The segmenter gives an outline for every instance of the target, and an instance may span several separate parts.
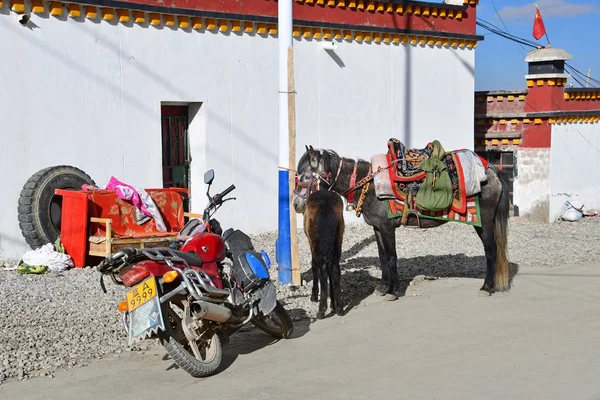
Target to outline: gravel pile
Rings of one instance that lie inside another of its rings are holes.
[[[104,295],[99,285],[99,275],[93,267],[43,275],[20,275],[13,271],[0,271],[0,383],[9,378],[25,379],[36,376],[51,376],[56,370],[83,366],[93,358],[118,357],[122,351],[142,351],[154,345],[153,341],[144,341],[128,347],[117,306],[124,297],[124,289],[113,284],[109,279],[106,283],[108,293]],[[426,230],[397,229],[398,268],[404,287],[424,277],[470,277],[483,278],[485,262],[483,247],[473,228],[462,224],[447,224],[438,228]],[[600,260],[600,218],[586,218],[576,223],[560,222],[550,225],[531,224],[523,221],[511,220],[509,235],[509,258],[513,270],[536,266],[549,266]],[[362,223],[347,225],[344,240],[342,262],[342,283],[344,300],[353,306],[371,294],[380,277],[378,254],[372,230]],[[297,288],[280,287],[279,295],[295,320],[316,316],[317,304],[309,301],[312,282],[308,245],[304,233],[299,233],[299,244],[304,286]],[[264,248],[275,261],[275,234],[253,236],[256,249]],[[277,280],[277,271],[272,269],[272,277]]]

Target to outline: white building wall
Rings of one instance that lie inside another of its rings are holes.
[[[553,221],[560,217],[565,210],[565,201],[576,197],[582,200],[586,209],[600,209],[600,146],[600,123],[580,123],[578,124],[552,124],[552,139],[550,173],[550,220]]]
[[[513,185],[513,204],[518,210],[519,216],[528,219],[537,221],[548,222],[549,208],[550,178],[550,164],[551,152],[549,148],[525,148],[519,147],[516,152],[517,165],[517,173]]]
[[[23,27],[9,15],[6,3],[0,13],[0,48],[4,49],[0,71],[0,109],[1,121],[0,168],[4,172],[3,195],[0,201],[0,258],[18,258],[28,249],[17,224],[17,203],[21,187],[32,174],[48,166],[68,164],[85,170],[102,187],[112,175],[132,185],[145,188],[162,186],[160,102],[193,102],[190,130],[193,211],[200,211],[205,201],[202,174],[206,168],[215,168],[216,176],[213,192],[235,183],[237,201],[225,204],[217,216],[224,226],[235,226],[252,233],[277,229],[277,38],[223,33],[200,32],[160,27],[117,24],[101,21],[43,18],[33,15],[30,27]],[[307,144],[335,149],[343,156],[369,158],[372,154],[385,152],[388,138],[396,137],[413,147],[424,147],[427,142],[438,138],[446,149],[473,147],[474,50],[415,46],[340,42],[334,53],[324,51],[317,40],[295,40],[295,52],[298,159]]]

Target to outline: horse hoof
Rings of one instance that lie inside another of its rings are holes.
[[[376,287],[373,293],[376,296],[385,296],[386,294],[386,293],[377,288]]]
[[[480,290],[478,294],[478,297],[487,297],[491,296],[491,293],[487,291],[483,290]]]
[[[317,315],[317,319],[324,319],[325,315],[325,313],[323,312],[318,312]]]
[[[383,296],[383,298],[384,300],[389,301],[393,301],[397,299],[399,297],[394,294],[388,293]]]

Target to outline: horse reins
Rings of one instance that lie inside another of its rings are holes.
[[[373,172],[371,163],[369,163],[369,173],[356,184],[358,160],[355,160],[352,174],[350,178],[349,188],[339,194],[343,197],[347,195],[348,204],[354,204],[354,194],[357,189],[363,188],[359,197],[355,211],[358,218],[361,214],[361,209],[372,181],[377,174],[389,168],[399,161],[394,159],[389,165],[384,168],[378,167],[377,171]],[[337,180],[341,171],[344,158],[341,158],[336,177],[330,188],[331,189]]]

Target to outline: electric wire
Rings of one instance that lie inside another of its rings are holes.
[[[503,30],[499,27],[481,18],[477,17],[476,24],[492,33],[514,42],[522,46],[527,46],[533,48],[543,48],[537,43],[532,41],[509,33],[492,0],[492,4],[506,30]],[[578,83],[582,88],[586,85],[582,83],[580,79],[591,82],[600,86],[600,80],[588,76],[570,64],[566,62],[565,63],[566,68],[570,68],[573,80]],[[520,52],[524,55],[522,51]]]
[[[503,26],[504,26],[505,30],[506,33],[510,34],[507,27],[502,18],[500,14],[497,9],[493,0],[490,0],[495,11]],[[515,45],[519,50],[523,56],[524,58],[525,56],[524,51],[526,51],[526,50],[522,44],[516,43],[515,44]]]

